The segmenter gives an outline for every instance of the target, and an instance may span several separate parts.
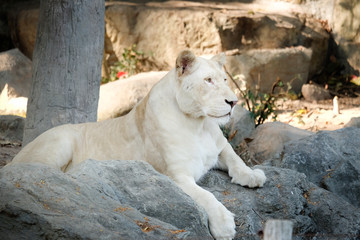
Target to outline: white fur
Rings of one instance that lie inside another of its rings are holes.
[[[65,125],[54,128],[44,133],[26,146],[14,159],[12,163],[25,162],[41,162],[65,171],[82,161],[90,158],[100,160],[146,160],[160,172],[167,175],[175,181],[179,187],[205,209],[208,214],[211,234],[217,239],[232,239],[235,235],[234,215],[229,211],[209,192],[199,187],[196,183],[210,168],[217,167],[227,170],[232,178],[232,182],[245,186],[254,187],[262,187],[266,179],[265,174],[260,170],[253,170],[246,166],[240,157],[236,155],[232,148],[223,136],[218,124],[223,124],[229,120],[232,107],[224,101],[237,101],[236,97],[227,85],[226,76],[221,67],[224,62],[224,56],[215,57],[211,60],[196,57],[189,51],[183,51],[178,57],[175,69],[171,70],[129,114],[123,117],[96,123],[88,123],[73,125]]]

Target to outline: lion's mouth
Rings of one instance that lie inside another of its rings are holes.
[[[221,116],[217,116],[209,114],[208,115],[209,117],[216,118],[223,118],[229,116],[230,117],[231,116],[231,112],[230,112],[226,114]]]

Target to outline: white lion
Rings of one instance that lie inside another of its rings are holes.
[[[171,71],[151,89],[150,93],[125,116],[96,123],[89,123],[59,126],[45,132],[30,143],[13,159],[12,163],[25,162],[40,162],[65,171],[77,164],[87,159],[106,160],[144,160],[151,164],[156,170],[168,176],[177,183],[179,187],[205,209],[208,215],[210,230],[215,239],[232,239],[235,235],[234,215],[229,211],[209,192],[200,187],[196,183],[207,171],[214,167],[226,170],[232,178],[231,182],[250,187],[262,187],[266,179],[264,172],[259,169],[253,170],[246,166],[242,160],[234,151],[223,135],[218,125],[226,123],[229,119],[233,108],[237,101],[236,96],[227,85],[226,76],[222,68],[225,61],[225,55],[216,56],[210,60],[195,56],[191,51],[186,50],[180,53],[176,61],[176,67]]]

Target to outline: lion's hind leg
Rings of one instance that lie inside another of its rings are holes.
[[[71,131],[71,128],[67,128],[68,124],[63,126],[51,129],[45,132],[36,138],[31,142],[24,147],[14,158],[10,164],[20,163],[25,162],[39,162],[58,169],[63,170],[67,167],[72,160],[74,147],[75,133]]]

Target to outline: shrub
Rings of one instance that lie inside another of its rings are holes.
[[[109,79],[105,78],[102,79],[102,83],[105,83],[117,80],[118,79],[123,76],[130,76],[138,73],[141,72],[143,63],[145,59],[145,55],[143,52],[136,49],[136,44],[135,44],[128,48],[125,48],[122,54],[122,58],[117,62],[113,64],[115,65],[110,66],[110,77]]]

